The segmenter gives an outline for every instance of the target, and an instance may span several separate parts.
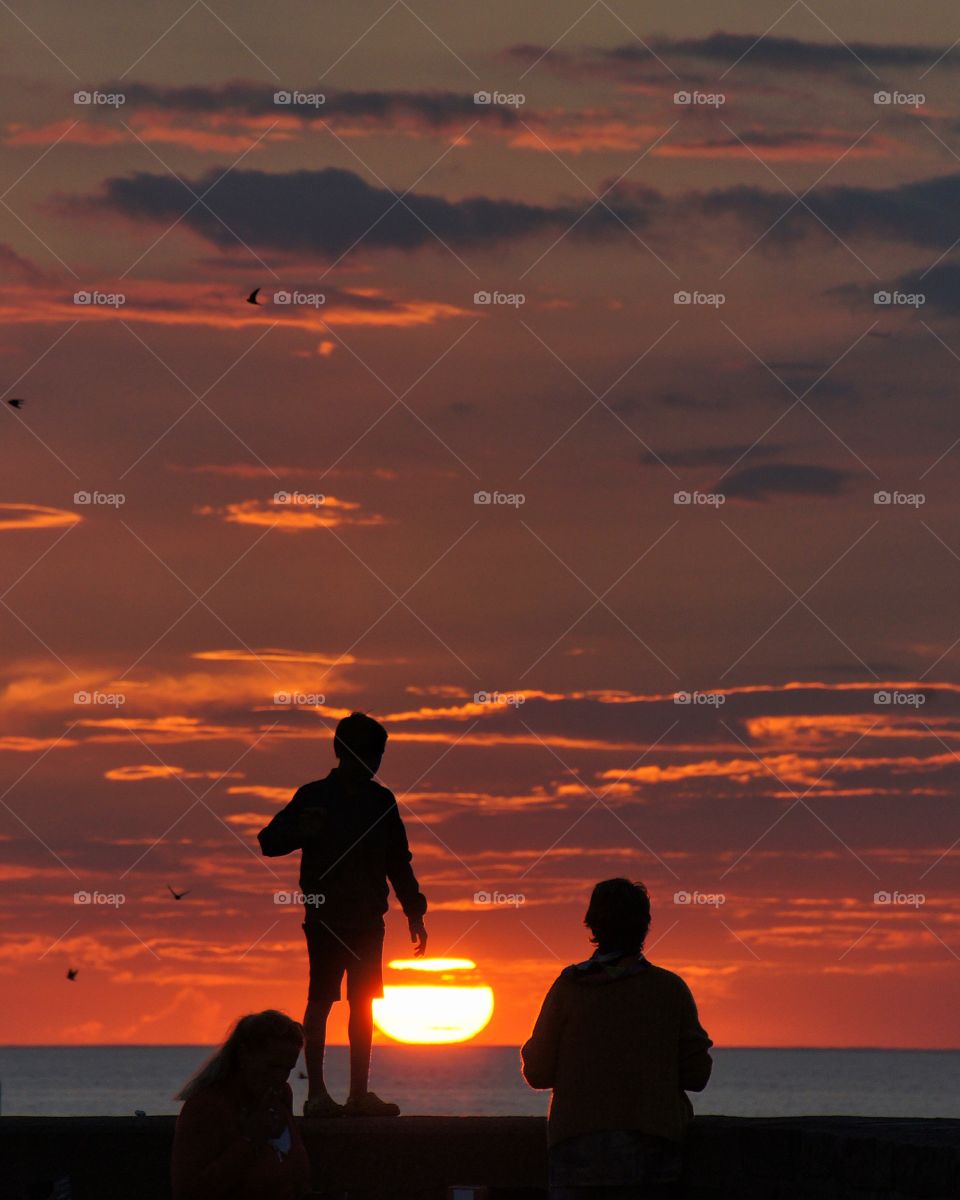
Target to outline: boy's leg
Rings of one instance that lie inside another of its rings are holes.
[[[329,1000],[308,1000],[303,1021],[304,1033],[304,1055],[308,1079],[308,1099],[322,1098],[329,1095],[323,1077],[326,1025],[332,1004]]]
[[[367,1094],[368,1089],[373,1027],[372,1008],[372,1001],[370,997],[351,996],[348,1029],[350,1048],[350,1088],[349,1099],[357,1100]]]

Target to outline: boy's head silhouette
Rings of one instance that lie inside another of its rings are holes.
[[[353,780],[369,780],[379,769],[388,737],[386,729],[376,720],[361,712],[355,710],[347,717],[341,719],[336,728],[334,740],[334,751],[339,761],[338,773]]]
[[[641,951],[651,922],[650,900],[645,884],[620,877],[600,882],[594,887],[584,922],[591,932],[591,940],[602,954],[613,952],[634,955]]]

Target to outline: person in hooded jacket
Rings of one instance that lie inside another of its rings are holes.
[[[680,1176],[682,1138],[693,1111],[687,1092],[703,1090],[712,1072],[711,1040],[700,1023],[695,1001],[683,978],[646,960],[642,950],[651,919],[649,894],[643,884],[619,877],[596,884],[584,919],[596,949],[590,958],[565,968],[549,988],[531,1036],[521,1049],[521,1070],[529,1086],[552,1091],[548,1122],[549,1200],[660,1200],[672,1194],[672,1185]]]

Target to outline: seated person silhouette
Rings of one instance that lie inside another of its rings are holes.
[[[303,1115],[313,1117],[398,1115],[399,1106],[382,1100],[368,1088],[373,1026],[372,1000],[383,995],[382,952],[390,881],[406,916],[417,958],[425,953],[427,938],[423,918],[427,905],[414,874],[405,830],[393,792],[372,780],[380,765],[388,736],[384,726],[365,714],[355,711],[337,723],[333,746],[339,764],[324,778],[304,785],[257,836],[264,856],[280,856],[301,848],[300,886],[305,908],[304,930],[309,958],[309,988],[304,1023],[308,1093]],[[323,1076],[326,1024],[333,1003],[339,1000],[345,971],[349,1004],[350,1092],[345,1104],[338,1104],[328,1093]]]
[[[682,977],[649,962],[641,952],[651,921],[649,896],[643,884],[616,877],[596,884],[584,919],[597,949],[588,960],[566,967],[548,990],[531,1036],[521,1049],[522,1073],[531,1088],[552,1089],[548,1123],[549,1196],[551,1200],[656,1200],[672,1195],[671,1184],[680,1177],[682,1134],[694,1111],[686,1092],[703,1090],[711,1074],[710,1039],[701,1025],[693,997]]]
[[[310,1163],[292,1115],[292,1093],[287,1078],[297,1061],[303,1042],[303,1027],[278,1010],[268,1010],[239,1018],[223,1044],[175,1097],[184,1102],[176,1123],[172,1159],[172,1200],[302,1200],[310,1188]]]

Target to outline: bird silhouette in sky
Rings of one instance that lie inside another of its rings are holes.
[[[251,292],[247,298],[247,302],[252,304],[257,305],[258,303],[257,297],[261,287],[257,287]]]
[[[176,892],[168,883],[167,885],[168,889],[174,898],[174,899],[178,901],[182,899],[185,895],[189,894],[189,889],[182,892]]]
[[[67,970],[66,974],[66,978],[70,981],[75,981],[78,973],[78,969],[72,967]]]
[[[20,398],[11,398],[6,402],[11,406],[19,410],[24,404],[24,400]]]

